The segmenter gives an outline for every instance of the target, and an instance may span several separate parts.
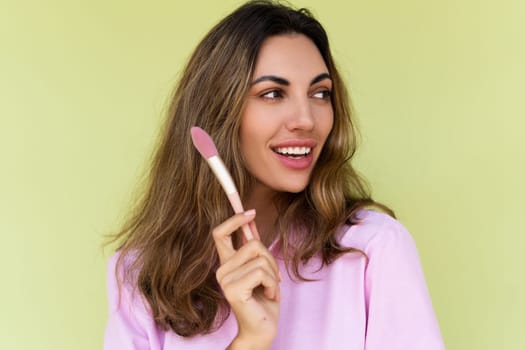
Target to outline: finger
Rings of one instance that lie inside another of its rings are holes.
[[[243,213],[237,214],[231,217],[216,227],[212,231],[212,235],[214,239],[216,247],[220,260],[221,264],[222,264],[235,254],[235,250],[233,246],[232,238],[232,234],[243,225],[248,223],[254,219],[255,215],[255,210],[250,210]]]
[[[257,287],[262,286],[264,290],[263,293],[266,298],[273,300],[278,299],[280,294],[279,285],[277,281],[272,274],[261,268],[257,268],[245,274],[239,278],[224,285],[223,290],[227,300],[231,304],[245,303],[254,297],[254,291]]]
[[[279,280],[282,280],[278,265],[275,259],[265,246],[260,241],[252,240],[244,245],[221,266],[217,273],[217,279],[220,280],[223,276],[245,264],[259,257],[264,257],[267,263]]]
[[[256,258],[249,261],[245,264],[234,269],[229,271],[226,271],[229,261],[224,265],[220,267],[217,273],[217,278],[219,283],[221,287],[237,281],[247,275],[258,269],[262,269],[273,278],[279,282],[279,278],[273,269],[266,257],[260,256]]]
[[[256,240],[261,241],[260,235],[257,228],[255,221],[253,221],[248,224],[250,227]],[[273,264],[279,276],[279,280],[282,281],[283,279],[282,275],[279,270],[278,265],[275,261],[275,259],[271,254],[267,254],[272,258],[269,260],[273,261]],[[242,238],[242,242],[244,246],[247,242],[243,234]]]
[[[256,269],[251,273],[246,275],[243,283],[246,283],[248,287],[252,288],[252,292],[256,287],[262,286],[264,291],[263,292],[264,296],[269,299],[275,300],[277,296],[279,288],[279,284],[275,276],[262,269]]]

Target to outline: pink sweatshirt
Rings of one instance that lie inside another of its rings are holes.
[[[291,350],[323,349],[330,350],[440,350],[444,348],[415,245],[411,236],[399,222],[384,214],[372,211],[361,211],[362,223],[344,229],[341,233],[341,244],[363,250],[369,257],[369,263],[360,255],[352,253],[343,255],[330,265],[318,271],[319,260],[312,259],[302,270],[304,277],[318,279],[314,282],[296,282],[290,279],[281,259],[277,259],[284,279],[281,283],[281,306],[278,333],[271,348]],[[130,286],[124,286],[120,305],[115,276],[116,253],[109,261],[107,286],[109,303],[109,318],[105,331],[104,349],[119,350],[178,350],[225,349],[237,333],[237,325],[233,313],[219,330],[213,333],[184,339],[171,331],[161,331],[155,324],[147,307],[138,296],[131,296]],[[275,254],[273,245],[269,250]]]

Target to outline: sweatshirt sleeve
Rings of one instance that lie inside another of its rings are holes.
[[[107,271],[107,293],[109,308],[109,315],[105,330],[104,343],[104,350],[161,350],[161,345],[157,329],[153,320],[146,308],[145,303],[141,297],[133,293],[132,288],[129,284],[123,283],[119,291],[116,276],[116,264],[118,257],[118,253],[110,258]]]
[[[415,244],[412,238],[405,228],[397,221],[388,217],[381,228],[370,242],[366,250],[369,260],[366,270],[365,285],[365,294],[367,310],[366,350],[380,350],[384,349],[397,350],[443,350],[444,346],[436,317],[434,312]]]

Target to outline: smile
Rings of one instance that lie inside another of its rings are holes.
[[[288,157],[294,159],[299,159],[305,157],[309,155],[312,149],[311,147],[277,147],[272,150],[280,155]]]
[[[313,152],[312,151],[313,147],[300,146],[294,147],[280,147],[272,148],[272,150],[280,164],[286,168],[296,171],[309,169],[313,163]]]

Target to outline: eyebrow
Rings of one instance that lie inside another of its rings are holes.
[[[252,86],[261,82],[266,81],[271,81],[281,85],[289,86],[291,84],[290,83],[287,79],[280,77],[272,75],[266,75],[258,78],[251,83]],[[331,76],[327,73],[322,73],[312,79],[309,85],[313,85],[323,80],[327,79],[332,80]]]
[[[327,73],[324,73],[320,74],[311,80],[310,85],[313,85],[323,80],[327,79],[332,80],[331,75]]]

